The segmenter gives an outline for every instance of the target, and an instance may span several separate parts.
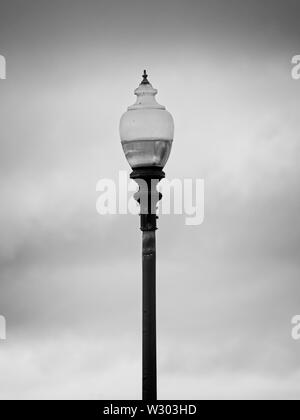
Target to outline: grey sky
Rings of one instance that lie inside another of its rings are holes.
[[[0,53],[7,59],[7,81],[0,80],[1,137],[0,142],[0,265],[0,314],[7,318],[7,342],[0,342],[0,398],[140,398],[141,340],[141,280],[139,219],[132,216],[99,216],[96,212],[96,183],[100,177],[117,179],[119,170],[129,170],[120,145],[118,126],[121,115],[134,100],[133,91],[140,81],[142,69],[147,68],[152,85],[159,90],[158,101],[166,106],[176,120],[174,146],[166,170],[168,178],[196,177],[205,179],[205,223],[198,227],[185,226],[183,217],[163,216],[159,219],[158,244],[158,332],[159,398],[298,398],[300,390],[300,343],[291,339],[291,317],[300,312],[299,260],[300,238],[299,220],[300,132],[299,106],[300,82],[291,79],[291,57],[300,53],[299,1],[58,1],[13,1],[0,2]]]

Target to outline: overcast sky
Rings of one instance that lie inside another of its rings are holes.
[[[119,170],[130,170],[120,145],[118,126],[121,115],[134,101],[133,91],[139,84],[143,68],[147,69],[151,83],[159,90],[158,99],[172,113],[175,123],[175,137],[171,155],[165,170],[169,179],[191,177],[205,179],[205,222],[200,226],[186,226],[182,216],[162,216],[159,221],[157,290],[158,300],[158,391],[160,399],[243,398],[300,398],[300,343],[291,339],[291,317],[300,313],[300,227],[299,223],[300,135],[299,101],[300,82],[291,78],[291,58],[300,52],[300,5],[298,0],[190,0],[10,1],[0,0],[0,53],[7,59],[7,80],[0,80],[0,195],[0,313],[7,319],[7,341],[0,341],[0,398],[141,398],[141,235],[137,216],[99,216],[96,211],[96,183],[101,178],[117,179]]]

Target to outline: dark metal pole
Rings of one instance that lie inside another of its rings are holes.
[[[140,206],[140,215],[142,235],[142,252],[143,288],[143,317],[142,362],[143,379],[142,397],[144,401],[155,401],[157,398],[157,359],[156,355],[157,351],[156,346],[156,242],[155,233],[157,226],[156,206],[161,197],[156,188],[158,183],[165,175],[161,168],[157,167],[149,168],[137,168],[129,176],[139,184],[139,191],[134,195]]]
[[[142,256],[143,260],[143,342],[142,344],[143,348],[143,400],[149,401],[153,401],[157,399],[157,377],[156,344],[156,253],[155,230],[151,231],[143,231],[143,252]]]

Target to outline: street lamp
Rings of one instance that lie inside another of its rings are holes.
[[[133,171],[130,176],[139,184],[139,191],[135,195],[135,199],[140,203],[140,227],[142,231],[142,262],[143,284],[143,337],[142,342],[143,356],[142,360],[143,366],[143,401],[157,400],[157,373],[156,350],[156,244],[155,240],[156,220],[156,206],[161,197],[156,188],[159,181],[166,176],[163,171],[171,150],[174,132],[174,123],[171,114],[161,105],[156,102],[155,96],[157,92],[149,82],[147,74],[144,69],[143,80],[134,92],[137,97],[136,103],[128,108],[121,118],[120,125],[120,134],[122,146],[126,157]]]

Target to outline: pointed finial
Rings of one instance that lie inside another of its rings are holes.
[[[148,78],[148,76],[146,70],[144,70],[143,77],[142,75],[143,79],[141,83],[141,85],[143,85],[150,84],[147,78]]]

